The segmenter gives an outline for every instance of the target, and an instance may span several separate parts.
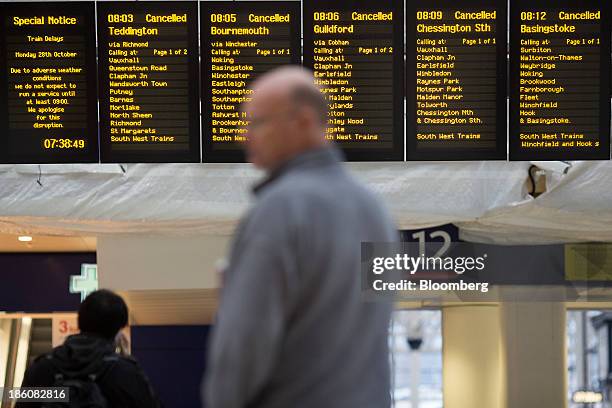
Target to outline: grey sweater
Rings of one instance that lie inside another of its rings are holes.
[[[203,395],[206,408],[382,408],[390,406],[390,380],[387,333],[392,308],[391,304],[362,301],[360,290],[360,242],[365,241],[385,242],[397,240],[397,233],[387,213],[375,198],[346,172],[341,162],[341,154],[334,147],[309,151],[290,161],[255,190],[257,202],[237,230],[224,280],[218,316],[211,339]]]

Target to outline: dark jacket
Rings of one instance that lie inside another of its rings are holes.
[[[109,340],[90,335],[79,334],[68,337],[63,346],[56,347],[50,354],[38,357],[25,373],[22,387],[49,387],[54,385],[56,374],[63,372],[66,377],[83,373],[101,373],[97,383],[112,408],[156,408],[160,406],[147,378],[135,360],[115,354],[113,344]],[[38,408],[42,404],[19,402],[15,408]],[[104,357],[116,355],[114,361],[104,361]]]

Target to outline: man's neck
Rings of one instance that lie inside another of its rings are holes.
[[[295,151],[288,155],[282,160],[279,161],[274,167],[267,169],[267,174],[272,175],[280,171],[290,163],[300,157],[312,152],[320,150],[326,147],[329,144],[323,143],[322,143],[305,146]]]

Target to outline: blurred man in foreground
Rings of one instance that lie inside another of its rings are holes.
[[[252,100],[245,107],[249,121],[247,155],[250,161],[267,172],[268,178],[255,188],[256,204],[238,228],[225,275],[217,323],[212,336],[203,394],[206,408],[384,408],[390,405],[387,333],[391,310],[391,304],[364,302],[360,293],[360,242],[365,241],[385,242],[397,240],[395,229],[386,212],[374,197],[348,174],[343,165],[341,153],[326,141],[327,103],[308,71],[295,67],[285,67],[264,75],[254,83]]]

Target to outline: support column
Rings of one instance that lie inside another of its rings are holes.
[[[535,408],[550,407],[563,408],[567,406],[566,309],[562,302],[510,302],[500,304],[504,362],[506,369],[504,388],[505,408]]]
[[[503,373],[499,313],[498,305],[484,305],[482,306],[448,306],[443,308],[443,391],[445,408],[503,408],[502,401],[502,380]]]
[[[9,351],[10,345],[11,335],[12,319],[6,318],[0,318],[0,387],[5,387],[6,371],[7,371]]]

